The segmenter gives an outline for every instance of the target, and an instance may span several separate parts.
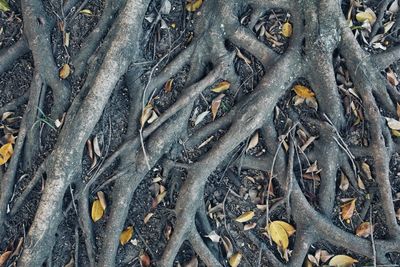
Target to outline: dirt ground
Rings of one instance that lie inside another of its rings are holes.
[[[268,262],[266,254],[260,254],[260,241],[280,259],[279,252],[265,234],[265,199],[270,173],[247,168],[238,164],[245,153],[260,158],[275,151],[267,151],[260,132],[259,140],[254,147],[247,150],[248,144],[244,143],[232,153],[231,160],[209,177],[204,196],[210,222],[215,233],[228,238],[233,244],[234,251],[241,251],[243,255],[242,266],[257,266],[257,262]],[[134,233],[131,241],[118,249],[117,266],[141,266],[138,258],[144,251],[154,262],[160,257],[173,229],[179,227],[175,222],[173,211],[179,188],[185,178],[185,170],[175,166],[167,177],[160,165],[152,169],[136,191],[132,200],[126,225],[134,225]],[[368,172],[359,172],[359,184],[351,184],[347,190],[340,190],[341,173],[338,169],[336,204],[334,221],[337,226],[353,234],[360,222],[369,221],[370,213],[362,214],[363,210],[372,208],[371,218],[374,224],[374,239],[387,236],[387,230],[382,223],[384,218],[374,184],[369,178]],[[168,51],[173,47],[174,42],[182,38],[190,41],[193,22],[192,14],[186,12],[180,0],[172,0],[172,11],[163,17],[164,22],[154,25],[152,19],[160,4],[160,0],[154,0],[147,13],[148,19],[143,24],[149,42],[143,44],[143,70],[148,70]],[[122,78],[92,135],[98,139],[102,153],[99,162],[113,152],[124,139],[127,128],[129,104],[128,90]],[[104,5],[104,0],[91,0],[84,8],[90,10],[91,15],[78,13],[68,21],[67,29],[70,33],[70,44],[67,50],[63,47],[63,36],[56,26],[52,33],[52,40],[54,56],[59,67],[68,62],[77,51],[100,18]],[[76,211],[71,203],[71,191],[64,204],[65,219],[58,229],[58,238],[52,253],[54,266],[67,266],[74,254],[79,252],[80,266],[86,266],[87,262],[84,239],[78,229]],[[363,106],[356,96],[346,93],[353,83],[347,79],[345,67],[339,54],[334,58],[338,84],[343,90],[342,99],[348,122],[341,135],[349,146],[365,146],[369,139],[365,134],[368,124],[362,120]],[[17,61],[13,68],[0,75],[0,107],[24,94],[29,88],[33,70],[32,56],[28,53]],[[290,126],[289,116],[296,116],[303,124],[304,133],[311,137],[318,134],[308,121],[319,116],[312,104],[302,103],[293,107],[295,94],[292,90],[284,96],[276,108],[275,126],[279,135],[284,135]],[[23,236],[29,227],[36,210],[43,184],[39,183],[22,209],[12,218],[7,228],[7,238],[0,242],[0,252],[4,250]],[[11,46],[21,37],[22,27],[21,10],[16,1],[10,1],[11,13],[0,12],[0,49]],[[242,50],[243,55],[251,60],[251,69],[241,59],[236,59],[235,68],[241,79],[242,86],[240,94],[250,93],[264,72],[261,65],[253,56]],[[162,113],[175,101],[184,85],[189,69],[189,65],[173,77],[173,88],[170,93],[160,87],[154,102],[157,112]],[[315,204],[319,181],[318,171],[307,172],[308,166],[305,159],[299,157],[301,164],[297,166],[296,174],[309,202]],[[207,110],[217,94],[209,90],[196,101],[189,123],[193,131],[212,121],[211,115],[196,123],[199,114]],[[178,161],[188,163],[202,156],[226,130],[221,130],[200,147],[178,147],[176,153]],[[15,189],[15,196],[19,195],[29,181],[29,177],[54,145],[56,132],[41,141],[41,150],[35,166],[27,176],[20,172],[18,183]],[[313,245],[308,254],[313,254],[319,249],[324,249],[333,255],[346,254],[358,260],[357,266],[370,266],[372,261],[322,241]],[[398,194],[395,204],[396,210],[400,208],[400,155],[396,155],[390,161],[392,190]],[[340,208],[344,199],[357,198],[356,214],[349,223],[340,219]],[[183,244],[175,261],[177,266],[187,266],[196,256],[189,245]],[[221,117],[233,107],[236,91],[227,91],[216,117]],[[282,9],[265,13],[266,25],[273,24],[275,20],[284,21],[290,18]],[[105,211],[103,218],[94,224],[97,246],[101,246],[101,237],[109,211]],[[273,180],[273,186],[269,195],[271,203],[279,202],[284,196],[282,190]],[[288,221],[284,206],[277,206],[269,215],[271,219]],[[86,150],[84,159],[83,180],[93,174],[91,159]],[[244,224],[234,220],[246,211],[255,211],[254,219]],[[51,105],[51,95],[48,94],[43,118],[38,118],[37,127],[49,128],[43,121]],[[281,35],[277,41],[284,43],[277,47],[265,39],[265,44],[284,54],[287,40]],[[52,5],[53,0],[44,1],[49,16],[58,16],[60,8]],[[161,185],[168,193],[161,203],[154,207],[153,202]],[[113,200],[110,196],[112,183],[101,188],[111,209]],[[18,119],[24,113],[24,105],[13,115],[17,120],[6,126],[18,129]],[[75,95],[79,92],[84,80],[70,80]],[[400,266],[400,253],[389,255],[394,263]],[[355,162],[359,167],[371,160],[367,158],[356,158]],[[400,65],[393,65],[392,69],[399,78]],[[225,255],[223,244],[219,242],[216,247]],[[143,221],[149,213],[153,214],[147,223]],[[109,173],[103,176],[100,185],[107,180]],[[307,86],[307,81],[298,80],[298,84]],[[90,204],[97,197],[94,190]],[[230,44],[226,44],[233,52],[236,48]],[[379,49],[372,48],[371,53],[378,53]],[[144,83],[148,77],[140,77]],[[295,137],[301,140],[301,132]],[[245,19],[247,10],[242,10]],[[377,8],[371,3],[371,8]],[[204,236],[210,233],[200,233]],[[0,123],[7,124],[7,120]]]

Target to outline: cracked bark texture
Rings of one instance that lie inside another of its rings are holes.
[[[256,131],[260,129],[269,151],[277,151],[274,170],[270,169],[273,153],[259,159],[246,155],[240,163],[234,163],[243,168],[256,169],[275,173],[277,181],[284,188],[288,183],[285,168],[298,164],[289,163],[289,155],[281,149],[272,117],[279,101],[300,77],[307,79],[315,93],[319,106],[319,120],[311,122],[315,124],[320,136],[309,156],[318,155],[321,179],[317,197],[317,206],[310,204],[304,194],[297,178],[292,180],[288,200],[291,212],[291,221],[296,225],[297,231],[292,255],[286,264],[269,251],[269,266],[301,266],[311,245],[322,240],[366,257],[373,257],[371,242],[346,231],[333,224],[332,215],[335,203],[337,170],[343,168],[354,183],[348,159],[334,137],[345,125],[344,113],[335,77],[333,54],[338,53],[344,58],[351,77],[365,107],[365,117],[369,124],[369,143],[364,152],[351,151],[366,154],[372,157],[376,183],[388,232],[387,238],[375,240],[376,259],[379,264],[391,264],[386,253],[400,251],[400,227],[396,219],[389,173],[389,162],[392,155],[398,151],[396,143],[387,134],[382,113],[394,115],[398,91],[387,93],[385,78],[379,72],[400,58],[399,46],[377,55],[370,55],[360,47],[349,27],[341,9],[340,2],[335,0],[205,1],[199,14],[195,14],[194,36],[190,44],[178,53],[144,84],[134,75],[141,70],[134,63],[141,59],[142,38],[144,34],[141,24],[151,0],[106,1],[104,16],[72,62],[75,66],[75,76],[82,75],[92,56],[100,63],[96,72],[89,74],[83,87],[70,106],[71,90],[67,82],[59,80],[58,73],[51,50],[50,27],[54,22],[45,16],[40,2],[21,0],[25,35],[13,46],[0,51],[0,72],[5,71],[15,59],[29,51],[33,54],[35,73],[28,98],[28,107],[22,121],[14,155],[2,177],[0,204],[0,234],[4,236],[4,229],[15,210],[8,214],[7,209],[12,193],[19,161],[32,161],[38,132],[29,131],[35,121],[41,97],[49,87],[53,91],[54,103],[50,116],[58,119],[66,112],[66,119],[52,151],[37,170],[25,192],[13,203],[19,209],[43,174],[47,177],[36,214],[28,231],[18,266],[41,266],[49,258],[56,239],[57,228],[63,219],[63,197],[72,184],[77,185],[75,199],[80,215],[79,226],[86,237],[85,244],[90,266],[114,266],[119,244],[119,236],[126,222],[132,197],[139,184],[156,164],[167,162],[181,139],[189,147],[195,147],[222,127],[226,132],[209,150],[193,163],[171,163],[186,169],[187,174],[179,192],[173,213],[176,219],[174,231],[156,266],[173,266],[176,255],[184,242],[188,241],[196,253],[207,266],[224,266],[224,260],[200,233],[204,231],[195,223],[196,217],[207,227],[209,223],[204,215],[204,190],[209,176],[219,168],[223,168],[231,154]],[[222,79],[231,81],[234,88],[240,86],[233,65],[234,54],[225,47],[227,41],[253,55],[263,66],[265,73],[253,91],[246,95],[240,95],[229,113],[199,129],[189,129],[188,122],[196,100],[203,91]],[[81,176],[84,147],[101,115],[118,81],[124,76],[129,88],[130,102],[129,125],[125,140],[106,160],[87,184]],[[258,20],[266,11],[280,8],[290,13],[294,33],[284,54],[278,54],[258,39],[251,30]],[[153,92],[185,66],[191,67],[183,90],[177,100],[152,124],[139,131],[138,122],[142,112],[142,101],[147,102]],[[118,166],[113,170],[112,205],[100,247],[96,246],[88,208],[88,197],[101,175],[117,162]],[[239,13],[247,6],[252,7],[250,29],[240,24]],[[270,249],[262,241],[252,236],[252,241],[263,251]],[[147,155],[142,151],[142,137]],[[21,100],[13,103],[20,106]]]

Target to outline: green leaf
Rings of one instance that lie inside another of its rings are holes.
[[[10,11],[10,7],[7,1],[5,0],[0,0],[0,11],[1,11],[5,12]]]

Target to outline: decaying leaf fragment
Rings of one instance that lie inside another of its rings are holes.
[[[222,236],[221,237],[221,238],[225,251],[227,255],[227,258],[230,258],[233,254],[233,247],[232,243],[228,237]]]
[[[374,24],[376,20],[376,16],[372,9],[368,8],[363,12],[360,12],[356,14],[356,20],[359,22],[368,22],[372,25]]]
[[[216,93],[218,93],[228,90],[230,87],[230,83],[227,81],[223,81],[219,83],[213,88],[210,90]]]
[[[236,253],[229,258],[229,263],[231,267],[235,267],[239,266],[240,262],[242,258],[242,254],[238,252],[239,253]]]
[[[190,12],[194,12],[200,8],[203,2],[203,0],[189,0],[186,5],[186,10]]]
[[[151,260],[149,256],[146,252],[142,251],[139,258],[140,260],[141,266],[144,267],[149,267],[151,264]]]
[[[339,188],[343,191],[347,191],[347,190],[349,186],[349,181],[346,175],[342,172],[341,173],[341,178]]]
[[[149,119],[151,117],[153,109],[153,105],[149,103],[150,104],[147,104],[142,112],[142,114],[140,120],[141,127],[143,128],[143,127]]]
[[[166,83],[164,87],[164,89],[166,92],[170,92],[172,91],[173,79],[169,79]]]
[[[225,94],[221,94],[215,98],[212,102],[211,107],[212,117],[214,121],[215,119],[218,111],[223,97],[225,96]]]
[[[352,217],[355,210],[356,198],[355,198],[350,201],[347,202],[341,206],[341,216],[342,220],[348,220]]]
[[[329,266],[342,267],[348,267],[353,266],[351,265],[358,262],[358,261],[349,256],[345,255],[335,255],[329,262]]]
[[[259,141],[259,135],[257,131],[251,138],[250,140],[247,148],[246,151],[247,152],[251,149],[257,146],[257,145]]]
[[[393,119],[394,118],[385,117],[385,118],[387,122],[387,124],[390,129],[399,131],[400,129],[400,121]]]
[[[244,213],[235,219],[235,221],[240,222],[246,222],[250,220],[254,217],[255,214],[254,211],[248,211]]]
[[[4,145],[0,148],[0,166],[5,164],[11,157],[13,153],[13,147],[11,143],[8,143]]]
[[[69,64],[64,64],[60,70],[59,73],[59,75],[61,79],[65,79],[68,78],[71,72],[71,70]]]
[[[93,221],[96,222],[102,218],[104,213],[104,210],[101,203],[99,199],[98,199],[94,201],[92,205],[91,216]]]
[[[287,38],[291,37],[293,32],[292,24],[289,22],[285,22],[282,26],[282,35]]]
[[[373,227],[370,222],[363,222],[357,227],[356,231],[356,235],[362,237],[366,238],[367,237],[372,234],[373,228]]]
[[[133,228],[132,226],[128,226],[120,235],[120,239],[119,237],[120,243],[122,245],[124,245],[129,242],[129,241],[132,237],[133,233]]]

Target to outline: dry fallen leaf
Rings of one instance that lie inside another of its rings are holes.
[[[200,122],[204,120],[204,118],[211,112],[207,111],[203,111],[205,112],[200,113],[197,117],[194,123],[195,126],[199,124]]]
[[[373,180],[372,174],[371,173],[370,166],[365,162],[364,161],[361,165],[361,168],[366,177],[370,180]]]
[[[151,264],[151,260],[148,254],[144,252],[141,252],[141,254],[139,258],[140,258],[140,263],[142,267],[149,267]]]
[[[216,93],[218,93],[228,90],[230,87],[230,83],[227,81],[223,81],[219,83],[213,88],[210,90]]]
[[[69,64],[64,64],[60,70],[59,73],[59,75],[61,79],[65,79],[70,75],[71,71]]]
[[[128,226],[120,235],[120,239],[119,237],[120,243],[122,245],[124,245],[129,242],[129,241],[132,237],[133,233],[133,228],[132,226]]]
[[[104,213],[104,210],[101,203],[99,199],[98,199],[94,201],[92,205],[91,216],[92,216],[92,220],[95,222],[101,219]]]
[[[209,238],[210,239],[211,239],[212,242],[217,243],[218,243],[221,237],[214,231],[211,231],[208,235],[204,236]]]
[[[173,79],[169,79],[166,83],[164,89],[166,92],[170,92],[172,91]]]
[[[107,205],[105,197],[105,195],[102,191],[98,191],[97,194],[97,196],[100,202],[101,206],[104,212],[105,209],[106,210]]]
[[[13,153],[13,148],[11,143],[8,143],[4,145],[0,148],[0,165],[2,165],[6,163],[11,157]]]
[[[10,7],[7,1],[5,0],[0,0],[0,11],[1,11],[5,12],[10,11]]]
[[[203,0],[189,0],[186,5],[186,10],[190,12],[194,12],[200,8],[203,2]]]
[[[154,214],[155,213],[149,213],[145,216],[144,220],[144,224],[148,224],[147,223]]]
[[[140,119],[140,123],[142,128],[149,119],[151,117],[153,108],[152,104],[147,104],[142,112],[141,118]]]
[[[400,130],[400,121],[396,120],[392,118],[386,117],[388,127],[393,130]]]
[[[227,256],[227,258],[230,258],[232,256],[233,252],[233,247],[232,243],[228,237],[222,236],[221,235],[221,239]]]
[[[356,231],[356,235],[362,237],[366,238],[367,237],[372,233],[373,227],[370,222],[363,222],[357,227]]]
[[[341,216],[342,220],[348,220],[352,217],[355,210],[356,198],[355,198],[350,201],[346,203],[341,206]]]
[[[289,244],[288,235],[286,231],[282,226],[281,224],[276,222],[277,221],[274,221],[268,224],[268,233],[271,238],[278,246],[280,248],[283,250],[286,250]]]
[[[363,12],[360,12],[356,14],[356,20],[359,22],[368,22],[372,25],[374,24],[376,20],[376,16],[372,9],[368,8]]]
[[[158,204],[162,202],[166,195],[167,191],[165,191],[157,195],[155,199],[154,199],[152,204],[152,208],[155,208]]]
[[[274,221],[274,223],[276,223],[283,227],[283,228],[286,232],[288,236],[289,237],[293,235],[296,231],[294,227],[288,223],[287,222],[276,220],[278,221]]]
[[[292,24],[288,22],[285,22],[282,26],[282,35],[287,38],[291,37],[293,31],[292,26]]]
[[[88,9],[83,9],[78,13],[89,16],[93,15],[92,11]]]
[[[385,74],[387,75],[387,79],[392,86],[396,86],[400,83],[399,82],[394,72],[392,71],[394,70],[389,69],[389,71]]]
[[[244,222],[246,222],[250,220],[254,217],[255,214],[254,211],[248,211],[244,213],[235,219],[235,221],[243,223]]]
[[[249,59],[244,55],[243,54],[240,50],[241,49],[236,48],[236,55],[241,59],[248,65],[252,64],[251,63],[251,60]]]
[[[257,131],[252,137],[250,140],[247,148],[246,151],[247,152],[251,149],[257,146],[257,145],[259,141],[259,135]]]
[[[221,94],[215,98],[212,102],[211,107],[212,117],[214,121],[215,119],[218,111],[223,97],[225,96],[225,94]]]
[[[7,261],[12,253],[12,251],[5,251],[5,252],[1,254],[0,259],[0,266],[4,266]]]
[[[341,179],[339,187],[342,191],[347,191],[347,190],[349,186],[349,181],[346,175],[342,172],[341,173]]]
[[[301,85],[295,85],[293,89],[297,95],[303,98],[307,99],[315,96],[315,93],[310,89],[305,86]]]
[[[239,266],[242,256],[242,254],[238,252],[239,253],[236,253],[229,258],[229,263],[231,267],[235,267]]]
[[[345,255],[335,255],[329,262],[329,266],[340,267],[346,267],[353,266],[351,265],[358,262],[358,261],[349,256]]]

